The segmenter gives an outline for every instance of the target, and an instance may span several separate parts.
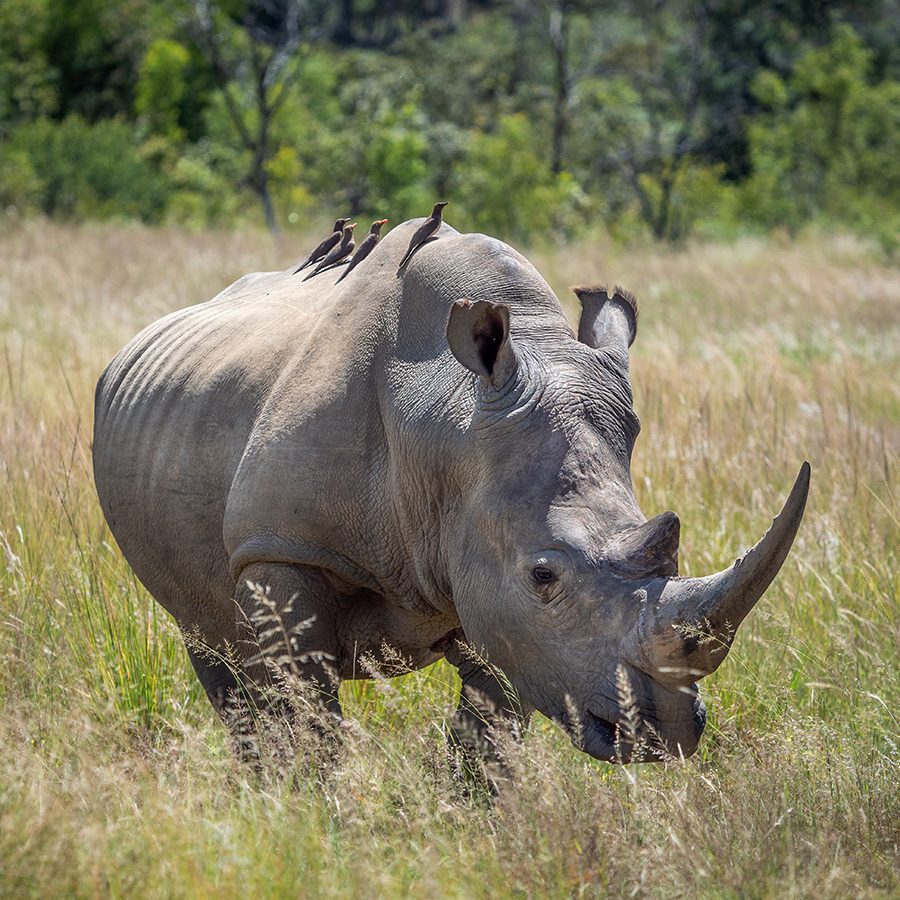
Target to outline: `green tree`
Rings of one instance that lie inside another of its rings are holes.
[[[708,135],[703,109],[704,87],[715,71],[707,5],[699,0],[682,0],[663,6],[650,2],[636,3],[633,15],[643,15],[638,29],[632,14],[609,23],[605,49],[597,59],[592,77],[583,80],[574,117],[579,121],[575,164],[584,174],[592,193],[604,196],[602,213],[620,215],[635,205],[641,219],[657,240],[677,240],[688,232],[692,218],[679,203],[690,192],[685,189],[690,176],[702,162],[698,153]]]
[[[176,141],[183,140],[184,132],[179,124],[180,106],[187,89],[186,79],[190,58],[189,51],[181,44],[168,38],[159,38],[149,46],[139,67],[135,105],[135,111],[144,122],[148,131]]]
[[[248,160],[246,181],[260,202],[267,227],[275,232],[279,228],[270,185],[270,163],[278,148],[272,140],[272,132],[298,71],[297,55],[302,45],[318,37],[318,24],[326,5],[316,0],[289,0],[253,3],[229,3],[225,0],[193,0],[190,17],[190,28],[197,46],[207,59],[235,135]]]
[[[58,104],[57,73],[46,52],[48,7],[49,0],[5,0],[0,5],[0,140],[15,125],[55,113]]]
[[[749,128],[753,174],[743,190],[746,212],[754,220],[766,226],[785,224],[794,229],[810,219],[824,215],[837,220],[889,224],[892,229],[898,224],[896,211],[900,205],[900,83],[892,80],[870,85],[872,53],[849,26],[838,26],[829,45],[807,51],[786,80],[769,70],[758,73],[753,85],[757,97],[770,111],[756,119]]]
[[[108,120],[92,124],[73,114],[59,123],[44,118],[20,125],[3,148],[3,155],[13,160],[27,160],[30,171],[23,171],[22,177],[28,179],[31,202],[47,215],[69,219],[126,217],[155,222],[162,218],[168,195],[168,187],[163,177],[141,156],[132,128],[121,120]]]
[[[387,67],[380,55],[355,52],[334,67],[337,81],[336,103],[325,120],[317,122],[316,134],[307,149],[306,163],[310,170],[319,170],[309,177],[312,188],[352,215],[387,216],[395,222],[420,213],[430,202],[429,141],[429,122],[417,103],[419,93],[409,67],[399,60]]]
[[[468,226],[506,236],[526,238],[530,235],[555,231],[564,225],[578,201],[580,192],[570,175],[553,173],[549,164],[538,152],[531,140],[531,125],[523,113],[502,117],[494,133],[476,133],[471,139],[467,153],[456,174],[453,198],[459,202],[454,211]]]

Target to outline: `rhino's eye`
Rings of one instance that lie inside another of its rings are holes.
[[[551,569],[543,565],[537,565],[532,570],[532,576],[537,583],[541,585],[546,585],[550,584],[556,580],[556,575]]]

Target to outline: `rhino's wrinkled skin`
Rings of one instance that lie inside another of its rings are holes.
[[[381,657],[387,644],[418,667],[445,655],[460,668],[465,690],[455,724],[477,727],[479,718],[513,708],[486,667],[459,650],[461,637],[507,676],[519,695],[518,717],[536,708],[568,729],[578,746],[599,759],[629,756],[615,740],[624,675],[637,703],[648,743],[685,756],[695,751],[705,719],[694,681],[721,663],[738,625],[784,561],[802,514],[808,482],[806,465],[783,512],[765,538],[738,565],[706,579],[677,579],[678,517],[668,512],[648,523],[634,499],[629,462],[639,428],[628,379],[627,350],[636,322],[629,303],[596,291],[583,293],[583,322],[576,339],[553,292],[529,262],[503,243],[481,235],[460,235],[447,225],[398,274],[397,265],[420,219],[395,228],[361,267],[336,286],[339,269],[302,282],[288,271],[247,275],[207,303],[174,313],[145,329],[110,362],[97,387],[94,450],[95,481],[111,531],[142,582],[181,625],[213,647],[242,646],[240,627],[255,603],[246,582],[267,585],[280,605],[293,598],[291,621],[313,620],[301,634],[302,650],[324,652],[341,678],[359,677],[361,656]],[[227,667],[192,649],[192,661],[212,701],[221,710],[234,680]],[[324,664],[312,654],[307,673],[330,692]]]

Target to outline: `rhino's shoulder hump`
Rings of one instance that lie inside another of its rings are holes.
[[[532,263],[521,253],[505,242],[481,233],[462,234],[450,229],[442,229],[433,243],[427,244],[412,259],[407,277],[414,292],[422,290],[443,296],[450,302],[463,297],[501,302],[530,314],[536,311],[563,319],[562,309],[554,292]]]

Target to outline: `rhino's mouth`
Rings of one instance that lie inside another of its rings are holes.
[[[572,738],[575,742],[580,736],[580,749],[587,753],[594,758],[605,761],[614,761],[618,759],[618,754],[616,749],[617,735],[617,728],[616,724],[600,717],[587,710],[580,721],[580,734]]]
[[[601,761],[625,763],[658,762],[667,758],[692,755],[705,725],[705,708],[700,698],[695,698],[693,713],[690,718],[678,723],[666,723],[674,733],[670,735],[661,732],[662,723],[638,722],[636,735],[626,721],[613,722],[588,710],[582,714],[577,728],[568,728],[575,746],[592,757]]]

